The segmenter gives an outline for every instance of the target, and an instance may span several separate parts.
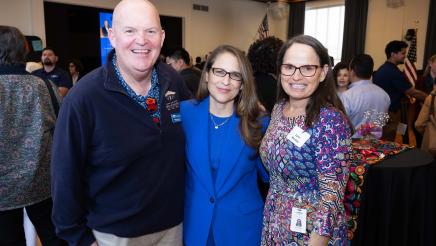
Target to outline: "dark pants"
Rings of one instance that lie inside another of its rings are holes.
[[[52,206],[52,202],[51,198],[41,202],[25,207],[28,216],[35,228],[43,246],[49,246],[68,245],[56,236],[54,226],[51,219]],[[0,246],[26,246],[26,242],[25,237],[23,223],[23,208],[4,211],[0,211]]]

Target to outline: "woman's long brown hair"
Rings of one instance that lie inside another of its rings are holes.
[[[345,110],[342,103],[336,93],[336,86],[331,67],[328,53],[326,48],[316,39],[307,35],[299,35],[289,40],[284,44],[279,52],[277,61],[278,75],[278,86],[277,101],[290,98],[283,89],[281,83],[280,66],[282,65],[285,53],[294,43],[304,44],[313,48],[319,59],[321,68],[328,64],[328,71],[324,81],[320,81],[319,85],[312,95],[306,108],[306,113],[305,126],[312,126],[318,120],[321,108],[324,107],[335,107],[345,114]]]
[[[262,137],[262,126],[259,120],[260,115],[260,111],[254,80],[250,63],[241,50],[229,45],[221,45],[214,50],[208,58],[204,67],[202,73],[198,90],[196,94],[196,99],[200,102],[210,95],[207,86],[207,73],[211,72],[212,66],[219,55],[225,53],[230,53],[237,59],[242,77],[241,85],[242,87],[234,102],[235,110],[236,114],[240,119],[239,127],[241,136],[246,144],[256,149],[259,147]]]

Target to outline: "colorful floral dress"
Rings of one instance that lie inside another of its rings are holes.
[[[273,110],[271,121],[260,147],[260,154],[263,162],[270,174],[270,188],[265,204],[262,237],[262,245],[307,245],[312,231],[324,236],[330,237],[329,245],[347,245],[347,228],[343,200],[349,169],[349,156],[351,149],[351,134],[349,125],[344,114],[334,108],[322,108],[317,122],[310,129],[304,126],[304,116],[289,118],[282,115],[285,101],[281,101]],[[306,234],[291,231],[291,216],[293,207],[307,210]],[[295,145],[287,139],[288,133],[297,125],[311,135],[301,148]]]

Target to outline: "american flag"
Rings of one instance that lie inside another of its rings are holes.
[[[404,62],[404,73],[408,81],[414,86],[417,79],[417,73],[415,64],[416,62],[416,52],[417,46],[416,48],[417,38],[417,30],[413,29],[409,29],[407,32],[406,36],[406,40],[410,41],[410,46],[407,55]]]
[[[268,18],[266,13],[265,15],[262,22],[259,27],[258,30],[259,39],[261,40],[267,37],[268,37],[269,26],[268,25]]]

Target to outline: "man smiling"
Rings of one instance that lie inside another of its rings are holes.
[[[179,102],[189,98],[190,94],[179,75],[167,65],[157,61],[165,36],[160,24],[158,12],[152,4],[145,0],[123,0],[116,6],[113,16],[113,26],[109,33],[109,38],[114,49],[109,55],[106,65],[95,70],[84,77],[81,82],[70,91],[71,95],[66,98],[60,111],[54,139],[52,162],[53,220],[59,236],[67,240],[70,245],[182,245],[182,227],[184,183],[184,139],[179,111]]]

